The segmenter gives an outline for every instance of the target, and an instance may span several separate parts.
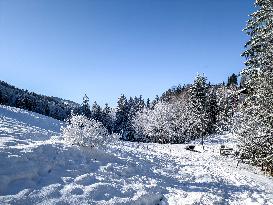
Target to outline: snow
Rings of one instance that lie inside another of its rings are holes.
[[[236,140],[232,135],[212,136],[205,140],[205,150],[195,141],[197,152],[185,150],[186,145],[171,145],[134,143],[120,141],[114,144],[109,144],[105,150],[97,149],[82,148],[65,144],[60,133],[61,122],[45,116],[11,107],[0,106],[0,204],[130,204],[144,205],[167,204],[273,204],[273,179],[263,174],[258,169],[242,163],[236,168],[237,161],[230,157],[220,156],[219,151],[220,144],[233,147]]]

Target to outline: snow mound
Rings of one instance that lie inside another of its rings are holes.
[[[40,140],[49,139],[50,137],[59,133],[62,123],[55,119],[42,115],[17,108],[5,106],[0,105],[0,125],[1,123],[0,132],[0,136],[12,136],[18,139]]]
[[[273,179],[263,175],[257,170],[247,165],[240,165],[236,167],[237,162],[232,158],[219,156],[219,146],[223,143],[232,143],[232,135],[216,136],[206,139],[204,151],[200,145],[196,144],[197,152],[187,151],[185,145],[151,144],[135,143],[118,141],[114,144],[108,144],[105,149],[92,149],[85,147],[73,146],[65,144],[60,135],[61,122],[48,117],[15,108],[0,106],[0,204],[104,204],[153,205],[182,204],[273,204]]]

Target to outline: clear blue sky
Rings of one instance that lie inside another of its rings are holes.
[[[122,92],[127,96],[133,96],[142,94],[145,98],[152,98],[174,85],[187,83],[191,83],[197,72],[204,73],[212,83],[222,82],[232,73],[238,73],[243,67],[244,58],[239,57],[247,37],[242,31],[250,13],[254,10],[253,6],[254,0],[0,0],[0,63],[1,79],[18,87],[46,95],[56,96],[81,102],[83,96],[86,92],[92,102],[96,100],[99,104],[108,103],[113,106]]]

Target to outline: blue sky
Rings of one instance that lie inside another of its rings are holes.
[[[0,63],[1,79],[18,87],[46,95],[55,96],[80,102],[85,92],[92,102],[96,100],[101,105],[107,102],[111,105],[115,105],[118,97],[123,93],[127,96],[141,95],[146,98],[154,98],[156,94],[160,94],[172,86],[192,82],[196,73],[205,73],[211,83],[223,82],[232,73],[238,73],[243,67],[244,59],[240,57],[245,42],[248,38],[242,31],[250,13],[254,11],[253,0],[112,0],[0,0]]]

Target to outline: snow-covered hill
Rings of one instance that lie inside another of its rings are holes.
[[[236,168],[237,162],[231,158],[219,156],[219,149],[220,143],[228,143],[232,147],[232,135],[218,136],[208,139],[204,151],[198,146],[200,152],[193,152],[185,150],[185,145],[168,145],[121,142],[108,146],[107,151],[82,149],[64,144],[60,136],[61,122],[41,115],[10,107],[0,106],[0,204],[129,204],[223,204],[273,204],[273,179],[265,176],[254,168],[241,164]]]

